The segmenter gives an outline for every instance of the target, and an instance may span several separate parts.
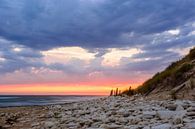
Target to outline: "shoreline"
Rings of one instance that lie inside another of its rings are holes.
[[[78,102],[69,102],[65,103],[61,103],[51,104],[37,105],[29,105],[15,106],[7,106],[3,107],[5,106],[1,107],[0,105],[0,109],[9,108],[19,108],[22,107],[20,108],[24,107],[22,108],[29,107],[39,107],[50,106],[54,105],[52,106],[57,105],[64,105],[69,104],[76,103]]]
[[[0,94],[0,108],[22,107],[35,106],[41,106],[58,105],[68,104],[72,103],[84,101],[91,100],[104,97],[108,97],[107,96],[85,95],[84,96],[80,95],[74,96],[76,95],[71,96],[73,95],[68,96],[70,95],[56,96],[39,96],[35,95],[35,96],[30,95],[26,96],[27,95],[23,96],[24,95],[20,96],[11,95],[1,96]],[[13,97],[14,100],[10,101]],[[2,103],[1,101],[2,99]]]
[[[28,105],[14,106],[4,106],[6,107],[2,106],[2,108],[0,105],[0,112],[1,110],[1,109],[5,109],[8,108],[6,109],[15,108],[28,108],[43,107],[54,106],[58,105],[62,106],[71,105],[72,104],[85,102],[94,101],[100,99],[106,98],[110,96],[106,96],[104,97],[95,98],[86,100],[75,101],[72,101],[68,102],[68,101],[65,103],[56,103],[50,104],[36,105]]]
[[[195,102],[188,100],[148,100],[141,97],[104,97],[91,100],[82,101],[62,104],[58,104],[35,106],[9,107],[5,108],[0,108],[0,129],[41,129],[39,128],[46,129],[173,129],[177,128],[184,129],[191,129],[195,128]]]

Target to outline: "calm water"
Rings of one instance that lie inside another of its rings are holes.
[[[58,104],[74,102],[88,100],[95,99],[100,97],[104,97],[102,96],[69,96],[71,95],[63,96],[7,96],[3,95],[5,96],[0,96],[0,107],[17,106],[22,106],[39,105],[43,105],[54,104]]]

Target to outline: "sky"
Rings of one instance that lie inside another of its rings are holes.
[[[195,45],[195,0],[95,0],[0,0],[0,94],[50,94],[71,95],[75,94],[84,95],[107,95],[112,88],[126,89],[130,86],[134,88],[140,85],[146,80],[151,77],[157,72],[161,71],[172,62],[180,59],[187,54],[190,49]]]

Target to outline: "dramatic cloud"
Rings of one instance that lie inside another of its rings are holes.
[[[69,85],[77,84],[80,85],[118,85],[120,84],[125,86],[131,84],[138,85],[158,71],[162,70],[171,62],[182,58],[191,48],[195,46],[195,0],[150,0],[146,1],[140,0],[52,0],[14,0],[10,1],[6,0],[1,0],[0,5],[0,84],[8,84],[63,83]]]
[[[58,48],[47,51],[43,51],[42,53],[45,57],[44,58],[45,62],[49,64],[52,63],[60,63],[64,64],[65,62],[65,64],[71,60],[76,59],[82,60],[86,62],[87,63],[89,63],[89,61],[95,58],[95,54],[94,53],[90,53],[85,50],[85,49],[78,47],[61,47],[63,48]]]
[[[140,37],[170,30],[171,33],[179,33],[175,29],[195,20],[195,0],[176,0],[172,1],[168,0],[150,0],[146,2],[141,0],[99,0],[101,1],[93,0],[67,0],[65,1],[61,0],[57,1],[49,0],[35,0],[31,1],[21,0],[20,1],[16,0],[11,1],[5,0],[0,1],[0,17],[2,18],[0,22],[0,35],[8,39],[16,41],[21,44],[38,49],[45,49],[62,46],[66,46],[97,47],[116,47],[138,45],[128,37],[127,41],[122,38],[127,35],[133,39]]]
[[[127,57],[131,57],[133,55],[137,54],[141,52],[141,50],[137,49],[134,48],[134,49],[121,50],[117,49],[113,48],[115,49],[107,49],[111,51],[107,53],[103,56],[104,60],[102,61],[102,65],[106,66],[110,66],[112,67],[120,65],[121,61],[120,63],[121,58]]]

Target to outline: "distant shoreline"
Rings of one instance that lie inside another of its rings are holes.
[[[30,95],[26,96],[20,95],[21,96],[16,95],[12,96],[14,95],[8,96],[9,95],[5,96],[0,96],[0,108],[13,107],[31,106],[43,106],[59,104],[66,104],[70,103],[83,101],[95,99],[103,97],[107,97],[105,96],[89,95],[85,96],[77,95],[76,96],[70,95],[65,95],[61,96],[57,95],[49,96],[40,96],[38,95],[34,96]]]

